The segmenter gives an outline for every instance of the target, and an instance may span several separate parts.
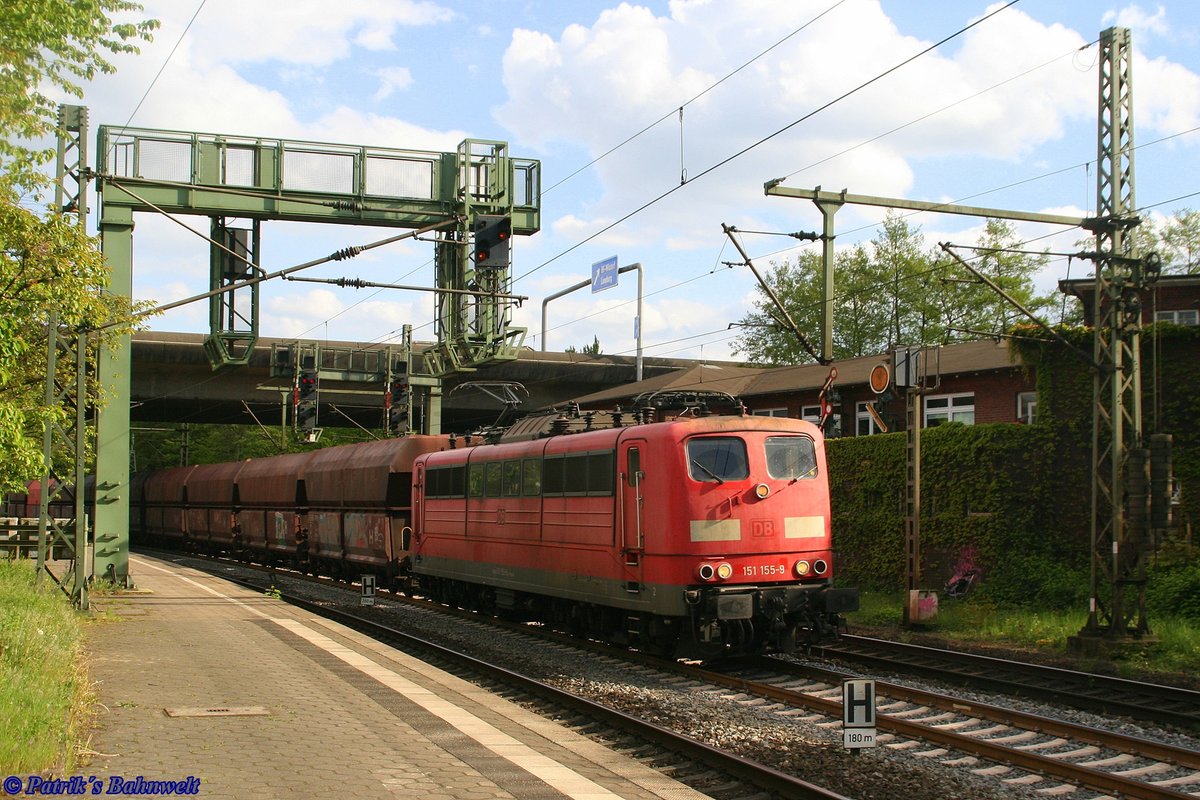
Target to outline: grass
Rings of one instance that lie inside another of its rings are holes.
[[[85,735],[91,694],[83,654],[82,618],[72,607],[65,595],[48,579],[35,586],[35,568],[29,560],[0,560],[0,732],[0,775],[70,772],[76,765],[78,740]]]
[[[907,640],[935,637],[955,647],[989,646],[1029,652],[1041,657],[1058,660],[1069,659],[1068,638],[1079,633],[1087,621],[1086,609],[1046,610],[1002,609],[979,599],[951,600],[941,597],[937,618],[932,624],[911,631],[901,628],[902,607],[900,594],[868,593],[861,595],[860,610],[847,615],[850,631],[885,628],[885,635]],[[1111,671],[1123,676],[1156,679],[1161,682],[1189,685],[1200,662],[1200,625],[1172,618],[1150,616],[1149,623],[1156,642],[1126,646],[1110,661],[1080,661],[1077,668],[1094,671]]]

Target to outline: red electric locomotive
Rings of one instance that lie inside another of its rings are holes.
[[[829,494],[822,435],[816,425],[792,419],[738,415],[689,417],[639,424],[597,428],[594,417],[575,419],[526,418],[496,443],[461,447],[418,457],[413,468],[413,528],[411,562],[423,592],[442,602],[493,612],[525,613],[574,632],[673,656],[701,658],[774,650],[784,652],[837,633],[841,612],[857,609],[857,589],[832,587]]]

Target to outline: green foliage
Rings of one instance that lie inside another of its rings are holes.
[[[1195,563],[1194,558],[1191,563],[1179,563],[1157,567],[1150,570],[1150,579],[1147,585],[1147,605],[1152,617],[1165,616],[1173,617],[1200,624],[1200,563]]]
[[[137,40],[150,41],[158,21],[113,24],[112,16],[142,11],[142,5],[126,0],[8,0],[0,5],[0,103],[0,187],[29,190],[45,184],[45,179],[36,169],[53,158],[53,149],[36,149],[31,143],[52,133],[57,123],[57,102],[43,92],[49,88],[76,97],[83,97],[80,83],[91,79],[98,73],[113,73],[115,69],[105,54],[137,53]]]
[[[1163,272],[1181,274],[1200,274],[1200,213],[1189,209],[1184,209],[1174,213],[1152,231],[1148,249],[1157,251],[1163,260]]]
[[[1009,304],[952,259],[940,253],[924,253],[921,228],[910,225],[904,217],[890,213],[870,244],[835,252],[833,356],[842,360],[883,352],[897,344],[939,344],[1007,332],[1019,315]],[[1018,252],[1020,243],[1014,229],[1003,221],[989,220],[976,255],[969,258],[974,268],[1032,311],[1043,310],[1053,303],[1048,296],[1037,296],[1032,278],[1045,263],[1047,257]],[[810,342],[817,339],[821,326],[823,270],[821,254],[808,250],[792,262],[776,263],[763,279]],[[767,291],[759,287],[754,311],[744,317],[733,351],[756,363],[788,364],[814,361],[783,322]]]
[[[1200,521],[1200,394],[1194,390],[1200,379],[1200,328],[1158,323],[1145,329],[1142,336],[1143,429],[1147,433],[1170,433],[1173,437],[1173,471],[1180,488],[1179,523]],[[1023,331],[1024,339],[1013,341],[1023,361],[1035,370],[1039,401],[1039,427],[1053,428],[1067,442],[1090,458],[1093,404],[1093,378],[1081,357],[1040,330]],[[1090,360],[1093,340],[1091,330],[1059,329],[1060,333]]]
[[[1087,551],[1075,509],[1057,502],[1062,496],[1087,496],[1087,464],[1072,456],[1052,429],[1035,426],[946,424],[922,431],[922,508],[921,531],[924,585],[938,588],[959,571],[973,567],[982,575],[979,582],[1007,600],[1029,601],[1039,593],[1061,594],[1062,575],[1086,563]],[[882,591],[902,589],[904,573],[906,433],[829,440],[827,446],[833,508],[833,532],[838,554],[839,582]],[[1043,588],[1030,586],[1030,577],[1021,575],[1020,560],[1044,573]]]
[[[1023,553],[1018,551],[996,559],[985,581],[981,582],[978,589],[970,599],[974,602],[987,602],[998,608],[1015,609],[1027,608],[1046,609],[1086,609],[1090,588],[1090,569],[1078,559],[1072,564],[1069,559],[1042,553]]]
[[[568,346],[564,352],[569,353],[581,353],[588,356],[596,356],[601,354],[602,350],[597,336],[594,336],[594,340],[592,344],[583,346],[582,350],[578,350],[573,346]]]
[[[973,566],[981,574],[970,595],[998,607],[1063,607],[1085,604],[1090,580],[1091,458],[1093,379],[1083,357],[1043,333],[1026,333],[1032,338],[1017,340],[1014,345],[1037,375],[1039,409],[1038,424],[943,425],[922,431],[922,585],[937,589],[956,573]],[[1169,536],[1150,574],[1149,601],[1160,613],[1193,618],[1200,596],[1200,568],[1194,566],[1194,544],[1186,539],[1187,524],[1200,518],[1200,396],[1193,388],[1200,380],[1200,329],[1156,324],[1143,336],[1145,430],[1173,433],[1173,470],[1180,487],[1179,528]],[[871,590],[900,591],[904,581],[906,433],[828,440],[827,445],[839,582]],[[1065,329],[1059,332],[1090,358],[1091,332]]]
[[[40,216],[18,205],[12,198],[0,192],[0,444],[6,457],[0,461],[0,491],[9,491],[38,476],[42,469],[42,432],[44,424],[63,425],[74,411],[62,403],[46,405],[45,394],[49,321],[56,314],[60,333],[73,341],[77,330],[93,330],[105,324],[114,324],[103,334],[108,340],[129,329],[130,311],[128,300],[103,293],[109,273],[97,243],[75,223],[59,215]],[[74,360],[60,357],[57,362],[57,385],[74,386]],[[88,399],[93,403],[103,402],[95,393]],[[92,348],[100,342],[93,336]]]
[[[4,774],[70,770],[74,765],[76,741],[81,723],[80,712],[86,709],[88,688],[83,664],[81,625],[65,596],[47,580],[39,587],[34,585],[34,571],[28,560],[0,561],[0,731],[0,771]]]
[[[50,179],[39,170],[51,159],[55,150],[40,145],[57,125],[57,105],[43,90],[54,90],[81,97],[80,82],[113,69],[104,54],[136,52],[135,40],[148,40],[157,22],[114,23],[109,15],[141,11],[141,5],[125,0],[10,0],[0,5],[0,449],[0,491],[14,490],[43,472],[42,433],[45,425],[60,426],[74,414],[64,401],[46,403],[48,328],[52,314],[56,314],[61,333],[74,340],[76,332],[104,328],[108,340],[128,331],[131,312],[126,299],[104,295],[108,272],[98,246],[74,221],[53,212],[38,213],[25,206],[27,195],[48,187]],[[54,379],[58,387],[74,386],[74,362],[61,358]],[[93,391],[85,402],[100,406],[104,400]],[[91,337],[91,348],[99,345],[99,336]],[[51,471],[61,472],[61,464],[50,464]]]

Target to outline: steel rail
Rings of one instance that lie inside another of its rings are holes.
[[[979,717],[989,721],[1035,731],[1050,736],[1070,738],[1078,741],[1174,764],[1180,767],[1200,770],[1200,751],[1180,747],[1141,737],[1134,737],[1013,709],[905,686],[875,679],[876,694],[910,702]],[[765,657],[761,661],[765,669],[781,669],[795,675],[808,676],[827,682],[838,684],[851,676],[825,668],[795,664],[775,658]]]
[[[876,727],[908,738],[927,741],[1003,764],[1011,764],[1032,772],[1049,775],[1123,797],[1144,800],[1195,800],[1192,795],[1096,769],[1067,763],[1061,760],[924,725],[882,713],[876,713]],[[701,680],[789,704],[803,706],[835,718],[842,717],[842,703],[763,683],[688,665],[685,673]]]
[[[1180,688],[993,657],[859,636],[843,635],[838,644],[814,648],[814,652],[829,658],[838,658],[883,665],[891,669],[909,669],[947,680],[967,681],[976,686],[997,688],[1007,692],[1017,691],[1021,696],[1036,697],[1105,713],[1126,715],[1136,719],[1164,722],[1194,729],[1200,728],[1200,692]],[[898,659],[905,658],[935,660],[968,666],[970,670]],[[1041,686],[1029,683],[1030,677],[1036,677],[1047,685]],[[860,651],[855,648],[879,651],[874,653]]]

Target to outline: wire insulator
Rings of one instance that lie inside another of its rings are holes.
[[[362,247],[358,246],[351,246],[334,252],[330,257],[332,260],[339,261],[355,257],[362,252]]]

